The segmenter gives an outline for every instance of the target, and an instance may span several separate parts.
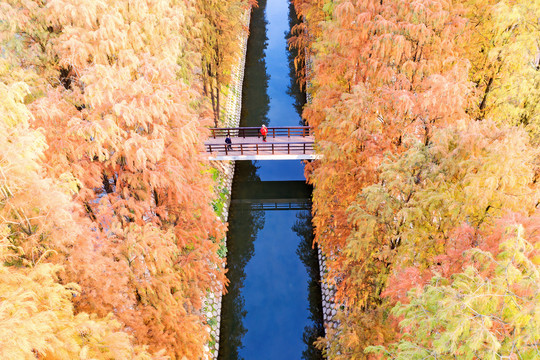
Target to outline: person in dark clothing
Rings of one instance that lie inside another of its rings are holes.
[[[232,150],[232,141],[230,137],[226,137],[225,141],[226,145],[226,149],[228,150]]]

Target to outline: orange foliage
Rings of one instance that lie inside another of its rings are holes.
[[[465,56],[475,49],[465,51],[463,41],[471,27],[465,15],[470,15],[472,2],[347,0],[329,2],[298,0],[294,5],[304,21],[291,45],[306,46],[305,58],[308,84],[307,88],[312,100],[305,108],[304,117],[313,126],[319,150],[323,158],[309,165],[305,173],[314,186],[314,214],[315,240],[328,257],[329,279],[337,281],[337,300],[347,306],[339,316],[341,323],[340,329],[330,331],[327,337],[329,357],[335,359],[370,358],[378,355],[364,353],[365,346],[386,343],[396,337],[397,323],[386,315],[393,300],[402,299],[410,288],[427,283],[435,270],[451,273],[462,269],[462,252],[479,245],[478,235],[496,247],[503,239],[493,239],[495,221],[509,211],[530,214],[538,204],[538,152],[534,150],[523,132],[491,124],[472,125],[469,111],[478,98],[469,79],[470,62]]]
[[[50,187],[50,204],[40,203],[38,209],[52,215],[43,219],[58,239],[64,231],[68,249],[63,258],[53,261],[68,264],[61,280],[78,282],[82,290],[74,300],[77,310],[105,315],[111,312],[132,332],[138,344],[149,344],[152,351],[164,349],[174,358],[201,358],[208,335],[201,310],[202,302],[209,291],[220,289],[225,282],[223,261],[216,253],[225,228],[211,206],[215,185],[200,153],[210,119],[199,114],[208,114],[201,81],[195,75],[200,67],[202,46],[200,16],[191,2],[131,1],[53,0],[46,3],[14,0],[2,3],[2,22],[9,25],[1,37],[8,49],[6,58],[17,67],[27,69],[29,63],[35,64],[29,72],[34,74],[28,104],[32,117],[31,126],[41,131],[39,146],[43,151],[46,175],[52,179],[64,179],[74,195],[75,203],[71,203],[69,213],[53,205],[70,198],[64,193],[56,194],[53,183],[26,182],[32,189],[25,194],[31,197],[34,191]],[[236,22],[246,4],[239,0],[220,21]],[[69,216],[81,220],[74,230],[63,225],[62,219]],[[22,245],[34,248],[39,245],[29,239]],[[13,209],[18,206],[14,197],[10,204]],[[43,233],[36,233],[35,239],[41,241]],[[231,38],[236,40],[236,33],[226,33]],[[234,46],[227,46],[227,50],[234,53]],[[21,42],[27,49],[19,51]]]
[[[61,284],[59,277],[65,279],[66,275],[61,266],[70,255],[90,234],[90,222],[79,216],[79,206],[70,198],[77,186],[75,180],[64,172],[58,179],[47,176],[44,170],[43,152],[46,148],[44,136],[38,131],[30,128],[31,114],[22,101],[30,92],[26,83],[19,81],[11,83],[5,70],[12,70],[8,67],[0,70],[0,181],[0,303],[0,359],[36,358],[51,359],[84,357],[89,356],[96,359],[123,358],[141,359],[162,358],[158,355],[152,357],[141,346],[134,346],[132,337],[122,330],[122,326],[111,313],[100,317],[83,313],[74,314],[72,299],[80,294],[78,284]],[[19,69],[9,75],[24,78],[24,72]]]
[[[455,56],[453,43],[463,23],[454,7],[442,1],[405,3],[398,1],[355,1],[334,2],[333,9],[323,9],[331,13],[332,21],[324,25],[324,37],[314,40],[309,48],[315,53],[311,61],[314,75],[310,80],[313,102],[307,106],[304,116],[314,128],[324,159],[308,170],[310,179],[315,185],[314,223],[317,230],[316,240],[331,259],[340,252],[350,232],[350,228],[345,210],[355,199],[358,189],[377,180],[376,169],[386,151],[399,152],[403,147],[403,139],[406,134],[412,134],[421,138],[426,144],[430,142],[433,127],[467,118],[463,105],[467,100],[469,85],[467,78],[467,62]],[[340,267],[339,256],[335,256],[336,265],[330,262],[330,268],[338,275]],[[308,22],[308,34],[311,27],[323,26]],[[305,5],[298,10],[305,14]]]

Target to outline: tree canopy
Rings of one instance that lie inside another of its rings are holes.
[[[26,356],[73,358],[71,354],[82,353],[91,358],[97,343],[110,344],[110,358],[133,358],[140,353],[142,357],[201,358],[209,338],[201,305],[209,291],[222,289],[225,280],[223,260],[217,253],[226,228],[212,208],[216,185],[201,150],[211,122],[210,101],[204,94],[205,45],[211,38],[225,44],[221,50],[225,59],[234,59],[241,43],[235,44],[241,28],[239,20],[249,5],[243,1],[232,1],[218,20],[224,28],[207,28],[201,8],[213,10],[224,3],[204,1],[76,1],[66,0],[30,1],[8,0],[0,3],[0,18],[2,54],[0,58],[0,104],[1,108],[0,162],[2,177],[1,227],[9,256],[3,259],[5,278],[20,276],[30,289],[39,275],[49,283],[46,288],[58,306],[58,314],[48,313],[40,305],[21,305],[27,297],[11,297],[14,308],[34,306],[35,316],[66,318],[70,324],[63,340],[53,340],[64,327],[54,324],[41,332],[36,343],[25,345]],[[90,346],[82,345],[76,329],[89,327]],[[64,356],[53,352],[63,350],[56,344],[75,340],[81,346],[68,349]],[[229,60],[220,67],[221,74],[230,73],[233,60]],[[34,288],[27,298],[39,298],[41,293]],[[224,76],[215,91],[220,92],[228,79]],[[4,321],[14,321],[16,314],[10,311]],[[45,337],[55,342],[46,345]]]
[[[525,268],[499,251],[523,242],[505,236],[529,225],[539,209],[539,162],[536,106],[538,49],[536,39],[538,2],[482,0],[444,1],[362,1],[348,0],[326,1],[296,0],[295,5],[303,24],[297,27],[290,45],[306,47],[296,63],[307,67],[299,70],[312,101],[306,105],[303,116],[314,129],[322,159],[308,165],[306,175],[314,187],[314,209],[315,241],[327,256],[328,280],[336,282],[339,328],[329,330],[319,344],[331,359],[419,358],[500,358],[506,356],[531,359],[540,356],[535,345],[538,332],[537,284],[529,276],[538,272],[538,257],[530,257]],[[510,313],[493,319],[507,308],[504,301],[496,302],[509,286],[513,289],[523,285],[529,292],[516,290],[520,300]],[[506,269],[513,265],[525,274],[510,281],[498,269],[487,275],[483,266],[496,263]],[[537,254],[536,235],[531,233],[527,249],[522,253]],[[475,322],[488,317],[494,321],[480,329]],[[486,264],[469,262],[472,253]],[[478,306],[463,312],[469,302],[478,301]]]

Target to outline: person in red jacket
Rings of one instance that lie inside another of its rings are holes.
[[[266,142],[266,139],[268,131],[267,127],[263,124],[260,130],[261,135],[262,133],[263,141]]]

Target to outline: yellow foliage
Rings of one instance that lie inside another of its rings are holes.
[[[101,318],[83,313],[75,315],[71,301],[74,296],[78,296],[79,287],[75,284],[59,285],[56,274],[61,267],[50,264],[40,264],[33,268],[25,269],[5,266],[7,240],[4,236],[0,241],[0,358],[8,360],[13,359],[63,359],[68,360],[77,359],[153,359],[142,347],[137,347],[132,344],[132,337],[121,330],[123,326],[111,315]]]
[[[535,143],[540,142],[540,113],[538,105],[540,98],[540,49],[537,43],[540,31],[536,21],[540,16],[540,1],[536,0],[499,1],[491,0],[465,1],[468,11],[467,15],[469,19],[468,38],[462,42],[464,52],[471,62],[471,79],[476,83],[478,96],[473,111],[478,119],[490,118],[498,123],[524,126],[531,134]]]
[[[63,251],[73,244],[80,232],[73,213],[75,208],[64,185],[68,182],[55,181],[43,175],[42,156],[47,147],[44,136],[38,131],[29,129],[29,121],[32,116],[22,101],[28,92],[28,86],[20,81],[12,84],[0,83],[0,217],[3,223],[9,225],[11,247],[20,256],[19,260],[26,264],[40,261],[42,256],[52,254],[48,250]],[[66,172],[64,178],[70,177]]]

